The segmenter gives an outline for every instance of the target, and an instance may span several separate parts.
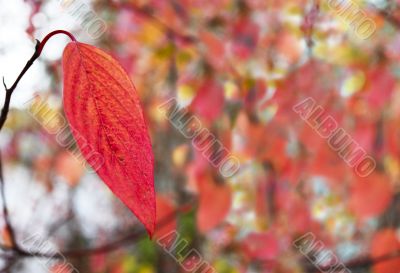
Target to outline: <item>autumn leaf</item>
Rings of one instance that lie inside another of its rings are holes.
[[[390,71],[387,67],[378,66],[371,69],[366,76],[368,80],[364,91],[366,100],[368,101],[369,106],[373,109],[377,108],[380,109],[389,101],[395,88],[396,82],[395,78],[393,76]]]
[[[224,97],[222,87],[215,82],[211,80],[207,80],[200,86],[198,92],[193,100],[191,104],[191,109],[198,115],[209,121],[211,121],[219,117],[223,111],[224,101]]]
[[[154,235],[154,238],[161,238],[166,235],[173,231],[177,230],[177,219],[173,215],[176,210],[176,205],[170,200],[173,199],[163,195],[157,195],[157,216],[156,227]],[[174,220],[170,220],[171,217]]]
[[[385,256],[389,255],[398,251],[400,247],[400,240],[399,240],[395,230],[387,228],[389,229],[384,229],[379,231],[373,236],[371,246],[370,253],[372,257],[378,259]],[[397,273],[400,267],[400,258],[394,258],[379,262],[373,265],[373,273]]]
[[[250,233],[243,241],[242,245],[242,249],[245,255],[250,259],[267,260],[271,260],[276,258],[279,253],[279,243],[275,234],[271,230],[270,232],[256,233]]]
[[[73,271],[71,270],[77,271],[73,269],[72,265],[59,262],[55,264],[50,267],[50,272],[53,273],[67,273]]]
[[[386,176],[376,173],[374,173],[369,176],[365,178],[359,178],[358,176],[351,186],[350,193],[351,193],[348,206],[353,213],[357,217],[361,220],[367,219],[371,217],[375,217],[384,212],[384,211],[389,205],[392,199],[393,194],[393,190],[390,182]]]
[[[206,48],[207,52],[207,60],[212,64],[215,69],[223,69],[226,61],[225,56],[226,48],[225,50],[225,45],[221,39],[215,35],[210,32],[204,31],[202,31],[198,34],[200,34],[200,38],[204,44]]]
[[[10,229],[6,226],[2,228],[1,233],[2,241],[5,246],[9,247],[13,247],[13,243],[10,231]]]
[[[57,157],[55,163],[55,170],[56,174],[63,178],[71,187],[73,187],[77,185],[83,173],[84,169],[84,167],[82,163],[75,157],[70,153],[65,151],[65,152],[60,153]]]
[[[142,109],[135,88],[126,73],[117,62],[108,54],[93,46],[77,42],[70,42],[63,52],[64,92],[64,109],[74,137],[84,157],[111,190],[137,217],[145,226],[150,236],[154,233],[155,222],[155,199],[153,169],[153,154],[147,126],[144,120]]]
[[[197,224],[198,230],[202,233],[206,233],[216,227],[224,221],[231,207],[232,199],[232,193],[230,188],[227,184],[221,185],[217,185],[210,175],[206,175],[201,179],[200,179],[198,184],[199,194],[199,205],[197,215]]]

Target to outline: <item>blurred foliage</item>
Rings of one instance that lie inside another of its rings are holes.
[[[193,247],[218,272],[313,272],[317,270],[291,245],[293,241],[308,232],[313,232],[342,262],[378,257],[400,249],[399,236],[398,206],[400,169],[400,87],[399,83],[400,37],[400,9],[396,1],[354,1],[376,25],[376,30],[368,40],[360,39],[349,24],[341,20],[325,1],[301,0],[210,0],[146,0],[116,1],[96,0],[90,7],[107,25],[107,30],[97,41],[91,41],[85,25],[66,8],[77,24],[71,31],[110,52],[123,66],[131,77],[141,98],[153,143],[158,201],[157,210],[159,221],[184,205],[190,204],[188,209],[179,212],[158,234],[153,241],[137,238],[118,250],[97,256],[83,255],[69,259],[82,272],[142,273],[153,272],[184,272],[182,265],[154,241],[177,228],[180,236],[189,242],[188,251]],[[61,223],[49,238],[62,250],[67,246],[92,247],[104,245],[140,228],[138,223],[83,164],[75,145],[69,146],[69,153],[57,141],[57,135],[48,130],[62,127],[62,119],[48,119],[57,113],[62,117],[60,62],[47,62],[48,75],[54,82],[49,90],[38,90],[40,103],[24,109],[14,109],[1,135],[6,177],[19,189],[30,188],[23,193],[13,190],[10,209],[15,223],[24,223],[44,235],[56,223]],[[375,160],[378,166],[370,176],[362,178],[291,108],[308,97],[312,98]],[[174,97],[180,109],[196,117],[240,162],[240,171],[231,177],[225,179],[200,151],[158,110],[158,106]],[[28,33],[35,39],[44,31],[47,21],[40,26],[35,19],[48,16],[50,1],[25,0],[33,8]],[[376,265],[365,265],[357,272],[398,273],[400,258],[394,258]],[[26,220],[21,211],[32,206],[31,219]],[[29,232],[17,224],[16,231],[20,234]],[[48,208],[42,219],[37,215]],[[2,243],[7,244],[6,231]]]

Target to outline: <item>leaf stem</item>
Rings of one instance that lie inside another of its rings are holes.
[[[42,42],[39,42],[39,48],[37,49],[39,56],[41,53],[43,48],[49,39],[53,36],[58,34],[62,34],[66,35],[74,42],[76,42],[76,40],[74,36],[71,33],[64,30],[56,30],[46,35]]]

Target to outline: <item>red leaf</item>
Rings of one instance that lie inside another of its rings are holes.
[[[381,258],[396,252],[400,250],[400,241],[394,229],[385,229],[377,232],[373,237],[371,246],[371,250],[370,250],[372,258],[377,259]],[[387,259],[373,265],[373,273],[398,273],[400,266],[400,258],[396,257],[398,258]]]
[[[272,232],[265,232],[261,233],[250,233],[243,241],[242,245],[242,249],[247,257],[252,260],[254,259],[259,260],[270,260],[274,259],[278,256],[279,252],[279,243],[276,235]]]
[[[396,80],[388,68],[384,67],[377,66],[372,69],[368,72],[367,77],[368,81],[365,87],[365,96],[369,104],[373,109],[377,108],[379,109],[385,105],[385,103],[388,103],[390,99],[395,88]]]
[[[225,49],[225,44],[222,42],[224,41],[212,33],[207,31],[202,31],[199,33],[201,41],[204,43],[207,51],[206,57],[208,61],[212,64],[214,68],[218,69],[222,69],[224,66],[226,59],[224,58],[226,50]]]
[[[145,226],[150,236],[154,233],[155,221],[155,200],[153,166],[153,154],[147,127],[136,91],[127,74],[115,60],[106,53],[92,46],[77,42],[70,42],[65,49],[63,56],[64,84],[64,107],[66,116],[70,124],[73,135],[84,157],[117,197],[130,209]]]
[[[55,264],[50,267],[50,272],[53,273],[66,273],[70,272],[75,271],[72,265],[67,263],[62,263],[60,262]]]
[[[202,180],[201,178],[198,183],[199,195],[199,205],[197,215],[197,223],[198,229],[201,233],[205,233],[211,230],[223,222],[229,211],[231,207],[232,197],[232,193],[230,188],[227,184],[221,185],[217,185],[209,175],[205,175]]]
[[[156,227],[154,235],[154,238],[161,238],[174,231],[177,230],[177,221],[176,217],[173,217],[173,214],[176,210],[176,206],[170,200],[172,199],[165,196],[161,195],[157,195],[157,216]],[[170,219],[173,218],[172,220]],[[167,221],[168,223],[165,222]]]
[[[209,121],[213,121],[214,120],[221,115],[223,109],[224,103],[224,97],[222,87],[215,82],[210,80],[206,80],[200,87],[195,97],[192,102],[191,107],[196,113],[204,118]]]
[[[374,173],[369,176],[365,178],[358,178],[353,184],[351,188],[351,194],[349,202],[349,207],[353,212],[359,219],[364,220],[370,217],[375,217],[384,212],[392,200],[393,190],[388,177],[378,173]]]

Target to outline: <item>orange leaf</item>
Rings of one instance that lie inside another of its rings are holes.
[[[243,241],[242,245],[242,249],[244,253],[247,257],[251,259],[262,260],[271,260],[277,257],[279,253],[279,243],[276,235],[272,232],[264,232],[262,233],[250,233]]]
[[[165,197],[167,196],[158,195],[157,198],[157,214],[156,227],[154,235],[155,238],[161,238],[171,232],[176,230],[177,228],[177,218],[171,215],[176,211],[176,206],[171,202],[171,198]],[[170,218],[173,217],[173,219]]]
[[[351,196],[349,202],[349,206],[353,213],[357,216],[362,220],[371,217],[377,216],[382,213],[387,207],[389,205],[392,198],[393,191],[388,177],[375,173],[365,178],[358,178],[352,186],[351,192]]]
[[[216,185],[214,181],[207,175],[199,181],[198,189],[199,187],[199,205],[197,215],[197,225],[200,232],[205,233],[211,230],[221,223],[225,218],[229,211],[231,207],[231,203],[232,195],[230,187],[227,185]]]
[[[84,171],[84,167],[77,157],[75,157],[69,152],[64,152],[57,156],[55,165],[55,169],[56,173],[65,179],[67,183],[71,186],[76,186],[76,185],[79,181]]]
[[[400,250],[400,241],[396,234],[395,230],[391,229],[385,229],[380,231],[375,234],[372,240],[371,249],[371,254],[372,258],[377,259],[391,254]],[[394,259],[390,259],[373,264],[373,273],[398,273],[400,266],[400,259],[398,257]]]
[[[224,97],[222,87],[215,82],[210,80],[206,80],[200,87],[196,95],[191,104],[191,107],[195,112],[197,114],[209,121],[213,121],[221,115],[223,109],[224,103]]]
[[[10,229],[8,227],[4,227],[1,231],[1,235],[2,239],[4,245],[8,247],[13,247],[13,244],[11,236]]]

